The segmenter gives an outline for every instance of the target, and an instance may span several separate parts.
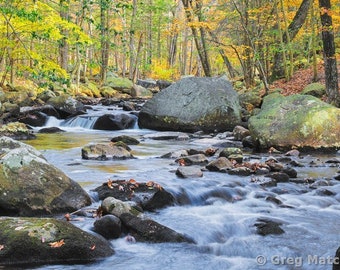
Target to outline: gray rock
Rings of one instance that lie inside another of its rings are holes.
[[[198,167],[192,166],[186,167],[188,166],[179,166],[176,171],[176,175],[183,178],[193,178],[202,177],[203,175],[203,174],[202,170]]]
[[[225,157],[220,157],[210,162],[209,163],[206,167],[209,171],[214,171],[225,172],[230,169],[233,168],[233,165],[231,161]]]
[[[203,154],[193,154],[195,155],[191,155],[179,158],[180,159],[176,159],[176,162],[180,163],[180,165],[184,165],[188,166],[193,165],[205,165],[209,162],[208,161],[207,157]]]
[[[81,149],[81,154],[83,159],[98,160],[119,159],[125,159],[134,158],[133,156],[128,150],[121,146],[118,146],[110,144],[104,144],[98,143],[100,144],[92,144],[85,146]]]
[[[113,215],[105,215],[99,219],[94,222],[94,228],[93,230],[107,239],[114,239],[118,238],[121,234],[122,233],[121,222],[119,218],[117,216]]]
[[[135,215],[139,215],[141,212],[137,211],[135,207],[136,204],[130,202],[122,201],[113,197],[106,197],[102,202],[101,206],[105,214],[111,214],[119,218],[122,214],[126,213],[130,213]]]
[[[51,105],[56,109],[60,116],[63,119],[69,116],[77,114],[81,112],[84,112],[84,105],[70,96],[66,95],[59,95],[61,96],[52,97],[48,99],[47,103]]]
[[[235,128],[233,130],[233,135],[235,139],[241,141],[246,137],[250,135],[250,134],[249,130],[243,127],[244,126],[239,126],[235,126]]]
[[[139,114],[138,122],[140,127],[163,131],[167,130],[193,132],[200,130],[207,131],[220,131],[231,130],[241,122],[241,109],[237,93],[233,88],[230,82],[223,77],[217,78],[204,78],[188,77],[180,80],[158,93],[145,103]]]
[[[120,216],[122,223],[128,230],[131,235],[138,241],[142,241],[158,243],[167,242],[178,242],[176,243],[183,242],[194,243],[194,241],[188,237],[181,234],[171,229],[152,220],[148,219],[144,219],[140,218],[128,213],[125,213]]]
[[[95,122],[92,128],[96,130],[121,130],[125,129],[132,128],[134,127],[137,120],[137,117],[132,114],[115,114],[117,115],[111,114],[106,114],[99,117],[98,118]]]
[[[160,132],[149,134],[144,135],[144,138],[148,139],[159,140],[187,140],[189,139],[189,135],[185,133],[179,132],[174,132],[168,131],[170,132]]]
[[[283,223],[279,222],[265,218],[259,218],[255,224],[254,225],[257,229],[257,233],[263,236],[265,236],[271,234],[283,234],[284,232],[284,230],[280,227],[282,224]]]
[[[145,183],[139,183],[132,179],[127,181],[121,180],[110,180],[97,188],[93,191],[96,191],[100,200],[106,200],[107,197],[113,197],[122,201],[128,201],[133,202],[133,205],[138,205],[141,209],[138,210],[144,210],[153,211],[157,209],[163,208],[174,204],[175,199],[171,194],[158,184],[152,181]]]
[[[254,173],[252,170],[247,167],[242,166],[234,168],[233,168],[227,171],[231,175],[248,176]]]

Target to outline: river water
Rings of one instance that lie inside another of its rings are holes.
[[[33,269],[75,269],[134,270],[179,269],[212,270],[219,269],[248,270],[259,269],[263,270],[282,269],[332,269],[332,264],[336,249],[340,246],[340,195],[325,196],[316,189],[310,189],[308,183],[280,183],[274,188],[264,188],[251,182],[251,177],[237,176],[221,173],[204,171],[202,178],[179,178],[174,174],[177,167],[173,159],[158,158],[169,152],[184,149],[204,150],[218,143],[218,139],[210,138],[173,141],[147,139],[144,135],[156,132],[137,128],[118,131],[97,131],[89,129],[90,123],[69,126],[53,119],[46,125],[53,126],[57,125],[68,132],[53,134],[37,134],[37,139],[27,142],[40,150],[49,162],[59,168],[91,194],[95,196],[91,190],[110,179],[134,179],[139,182],[155,181],[178,198],[185,198],[180,205],[169,207],[146,215],[158,222],[194,239],[197,244],[177,243],[169,243],[155,244],[138,242],[131,244],[123,238],[110,241],[116,254],[99,262],[86,265],[45,265]],[[120,135],[127,135],[140,140],[140,144],[130,146],[136,159],[127,160],[93,161],[81,159],[81,148],[89,143],[109,142],[111,138]],[[340,166],[329,166],[321,161],[336,157],[318,155],[321,166],[309,167],[297,167],[299,179],[312,178],[322,180],[330,185],[326,188],[336,194],[340,194],[340,185],[333,178]],[[285,234],[261,236],[257,234],[255,224],[259,218],[267,218],[281,222]],[[90,231],[94,220],[81,220],[72,222],[83,229]],[[280,206],[264,199],[268,194],[281,200],[286,207]],[[97,207],[99,203],[94,203],[93,207]]]

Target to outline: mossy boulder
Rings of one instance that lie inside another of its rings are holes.
[[[103,97],[108,98],[112,98],[118,96],[118,91],[109,86],[104,86],[100,88],[100,95]]]
[[[38,94],[37,98],[41,99],[42,101],[46,102],[51,98],[55,98],[56,96],[56,94],[51,90],[44,90],[44,91]]]
[[[64,264],[89,263],[112,255],[114,252],[109,243],[104,238],[85,232],[68,222],[50,218],[36,218],[0,217],[0,243],[1,247],[0,252],[0,265],[5,267],[8,266],[12,267],[48,264]]]
[[[31,146],[7,137],[0,137],[0,213],[4,215],[15,216],[33,216],[49,214],[56,214],[76,211],[81,208],[91,204],[91,200],[88,194],[81,188],[79,184],[72,180],[61,171],[47,162],[41,153]]]
[[[272,94],[265,97],[263,103],[260,113],[254,116],[249,119],[249,129],[252,137],[259,148],[266,149],[270,147],[289,149],[293,146],[308,149],[335,149],[340,147],[340,109],[324,102],[319,99],[309,95],[302,95],[298,94],[285,97],[279,94]]]
[[[318,83],[311,83],[305,87],[301,93],[301,94],[310,95],[320,98],[324,95],[326,94],[326,89],[324,84]]]
[[[20,106],[28,106],[33,104],[33,100],[32,97],[30,97],[28,92],[6,92],[5,98],[8,102],[19,105]]]
[[[139,98],[143,98],[148,99],[146,98],[151,98],[153,95],[152,91],[139,85],[134,85],[131,92],[131,96],[134,97]]]
[[[181,131],[194,132],[200,130],[208,132],[215,131],[222,131],[231,130],[241,122],[241,107],[239,103],[239,98],[237,93],[233,88],[231,84],[225,77],[207,78],[188,77],[184,78],[159,92],[146,102],[139,114],[138,124],[142,128],[165,131]]]
[[[9,123],[0,127],[0,136],[5,136],[10,137],[14,139],[21,140],[27,139],[31,139],[35,138],[35,136],[32,132],[32,131],[28,129],[26,125],[24,123],[16,122],[13,122]]]
[[[127,78],[117,77],[112,76],[107,78],[106,85],[111,87],[112,88],[121,92],[124,93],[131,95],[132,93],[133,86],[133,82]]]
[[[88,83],[80,85],[80,92],[86,95],[86,96],[91,97],[100,98],[101,96],[100,90],[99,89],[96,84],[92,83],[93,82],[88,82]]]
[[[259,90],[257,89],[255,89],[251,91],[243,91],[243,93],[239,93],[239,97],[241,106],[246,109],[249,110],[251,110],[260,106],[262,102],[262,96]]]

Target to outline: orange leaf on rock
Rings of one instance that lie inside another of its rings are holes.
[[[146,184],[146,186],[151,187],[153,187],[154,183],[153,181],[148,181]]]
[[[107,184],[108,188],[113,189],[112,180],[108,180]]]
[[[133,184],[133,185],[137,184],[137,181],[133,179],[130,179],[129,182],[129,184]]]
[[[59,248],[65,244],[64,239],[59,240],[61,241],[57,241],[55,242],[49,243],[50,247],[55,248]]]
[[[66,220],[66,221],[70,221],[71,219],[71,217],[69,213],[65,214],[64,216]]]
[[[178,162],[180,166],[185,166],[186,164],[184,159],[179,159]]]

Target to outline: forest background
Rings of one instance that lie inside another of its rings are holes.
[[[130,79],[134,82],[139,78],[149,78],[174,81],[186,75],[205,76],[216,76],[226,74],[232,82],[240,82],[245,89],[260,87],[267,89],[269,84],[278,79],[290,80],[297,69],[311,67],[310,81],[317,81],[320,76],[318,65],[323,64],[324,54],[322,35],[325,29],[322,23],[322,15],[326,15],[332,19],[332,24],[326,29],[334,35],[334,57],[339,54],[340,42],[340,2],[336,0],[229,0],[52,0],[31,0],[27,1],[7,0],[0,0],[0,87],[4,88],[23,79],[32,81],[40,87],[51,87],[55,84],[69,85],[73,84],[77,85],[89,79],[94,79],[101,83],[105,82],[107,74],[111,72]],[[331,9],[323,7],[322,2],[332,4]]]

